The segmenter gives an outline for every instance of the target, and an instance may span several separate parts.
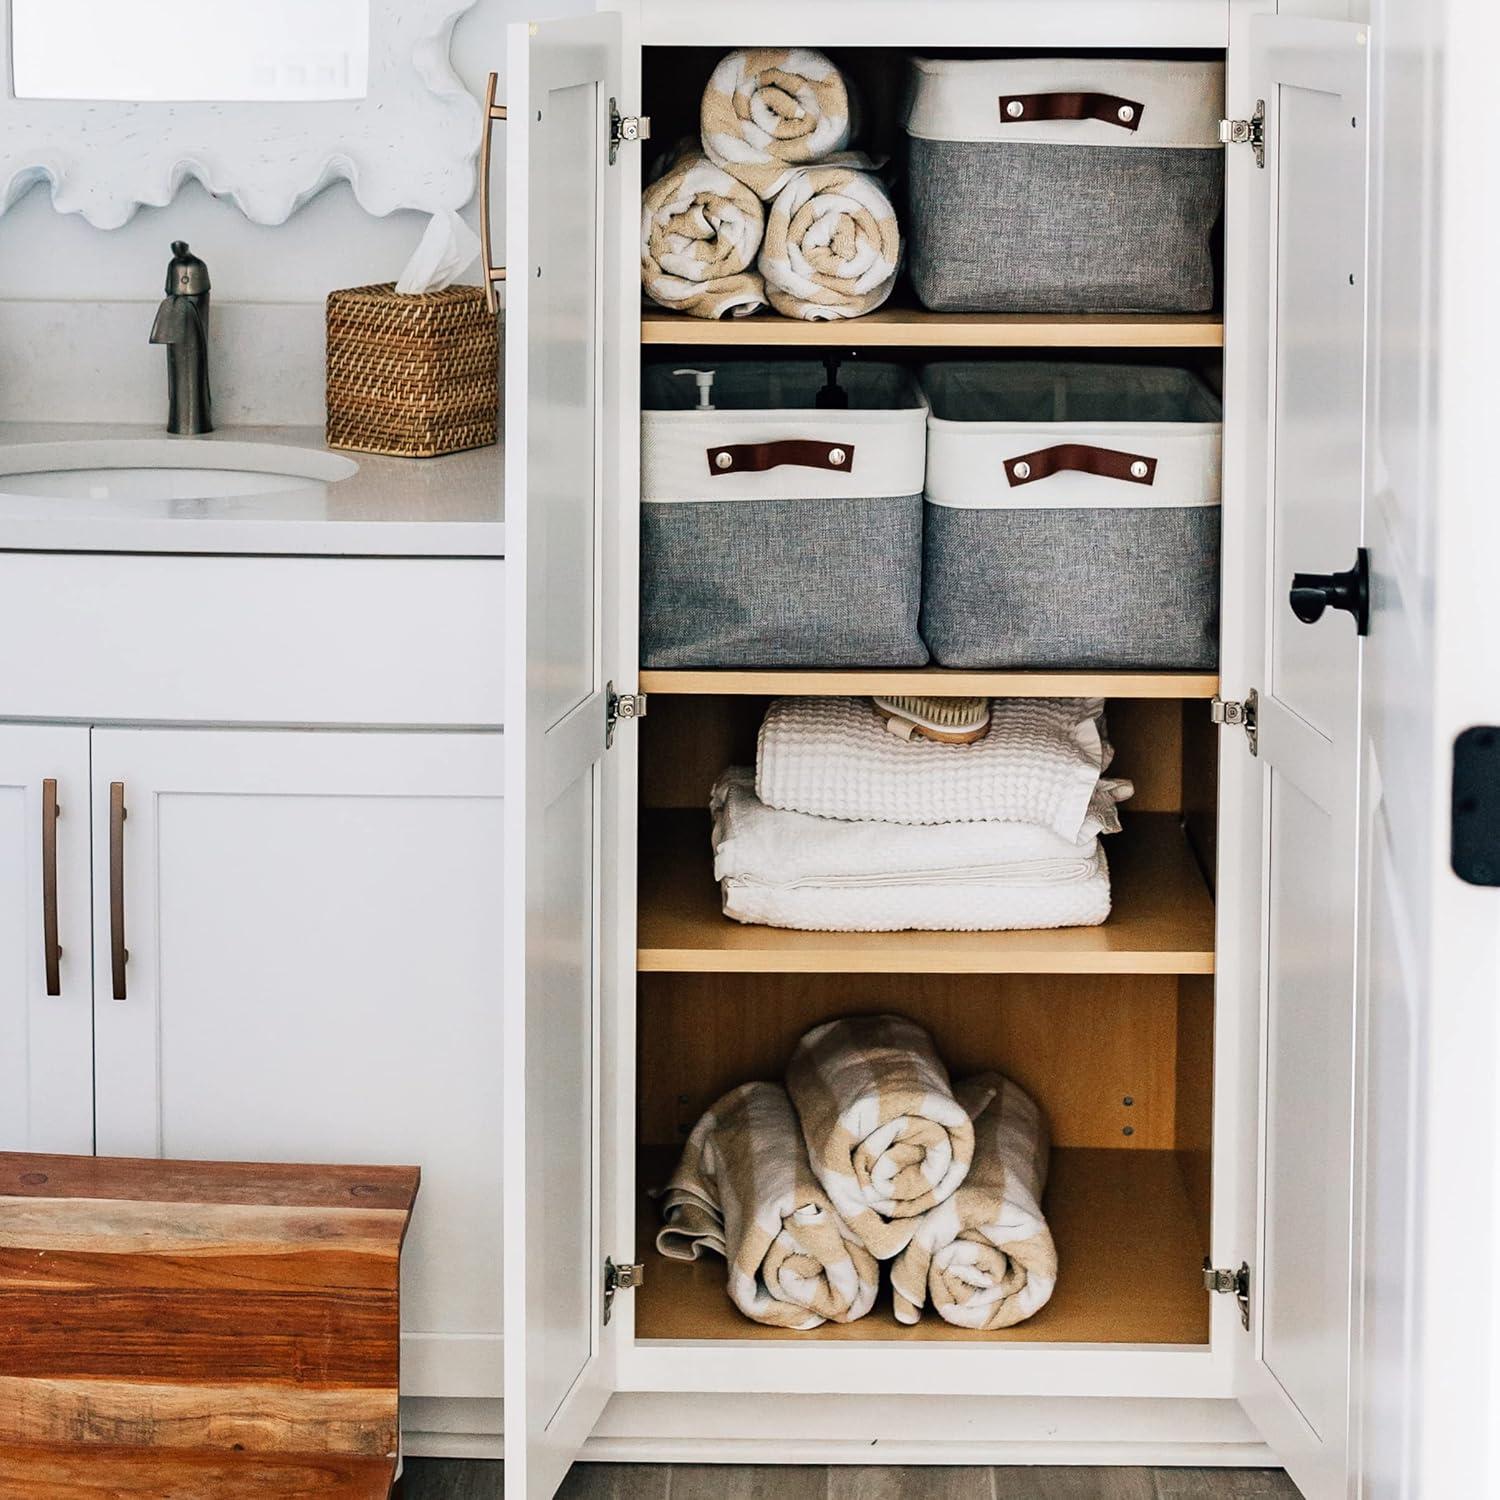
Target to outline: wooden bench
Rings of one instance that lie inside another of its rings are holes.
[[[386,1500],[398,1450],[399,1256],[420,1177],[416,1168],[203,1163],[0,1154],[0,1500],[63,1500],[137,1496],[176,1500],[236,1500],[239,1496]]]

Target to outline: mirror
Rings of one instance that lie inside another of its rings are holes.
[[[106,229],[123,225],[141,205],[166,205],[189,177],[234,203],[255,223],[277,224],[336,179],[349,179],[358,203],[372,214],[462,207],[472,195],[483,110],[452,69],[449,46],[455,23],[477,0],[0,0],[0,215],[38,182],[47,182],[53,207]]]
[[[270,101],[359,99],[366,94],[369,46],[369,0],[213,0],[212,5],[183,6],[182,0],[12,0],[12,47],[14,95],[19,99],[138,101]]]

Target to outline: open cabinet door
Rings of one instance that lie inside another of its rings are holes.
[[[603,933],[614,917],[602,873],[612,779],[605,773],[607,689],[620,664],[621,643],[602,602],[619,530],[608,522],[615,465],[604,410],[604,328],[613,311],[607,226],[619,223],[618,189],[609,166],[610,109],[618,90],[621,22],[615,14],[512,27],[509,32],[506,363],[506,861],[504,1005],[505,1485],[508,1500],[549,1500],[611,1393],[613,1360],[604,1318],[601,1212],[601,1028],[605,1005]]]
[[[1269,315],[1264,673],[1256,712],[1263,795],[1262,1013],[1260,1026],[1258,1220],[1250,1286],[1251,1327],[1239,1361],[1239,1394],[1247,1409],[1308,1500],[1343,1500],[1348,1453],[1358,789],[1361,638],[1346,597],[1296,574],[1331,575],[1353,568],[1361,545],[1368,36],[1357,24],[1258,16],[1251,27],[1252,98],[1235,104],[1264,104],[1264,167],[1252,175],[1268,229],[1255,274]]]

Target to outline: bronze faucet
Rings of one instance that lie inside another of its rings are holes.
[[[206,263],[190,252],[187,242],[172,242],[173,257],[167,269],[166,296],[158,309],[149,342],[167,345],[169,402],[168,431],[180,435],[204,434],[213,431],[210,399],[208,337],[210,282]]]

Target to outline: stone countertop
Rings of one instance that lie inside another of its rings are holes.
[[[16,445],[161,438],[176,444],[261,443],[333,452],[358,464],[357,473],[333,482],[314,480],[279,493],[182,500],[121,498],[98,501],[0,494],[0,550],[360,556],[499,557],[504,556],[503,449],[500,445],[428,459],[406,459],[326,449],[321,429],[304,427],[228,427],[200,438],[171,438],[160,428],[123,424],[0,422],[0,476],[6,473],[6,450]]]

